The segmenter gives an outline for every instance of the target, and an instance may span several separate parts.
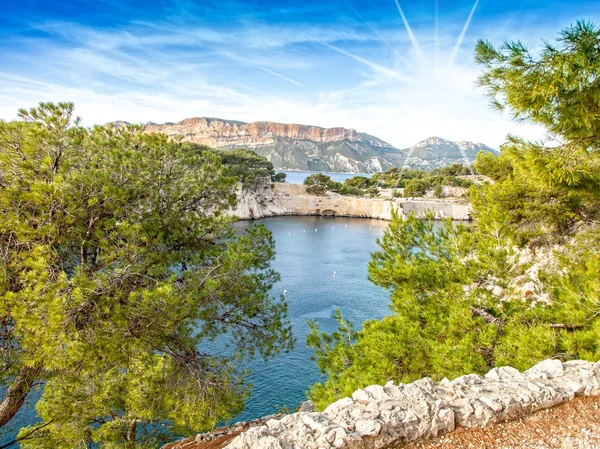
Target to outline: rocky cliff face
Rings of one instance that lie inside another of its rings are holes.
[[[375,137],[346,128],[322,128],[314,126],[268,122],[259,122],[247,123],[236,121],[207,118],[190,118],[177,123],[147,124],[147,132],[161,132],[170,136],[220,149],[248,148],[266,157],[279,169],[360,173],[374,173],[395,165],[401,156],[401,152],[389,144]]]
[[[424,217],[427,212],[433,212],[435,218],[440,219],[449,217],[455,220],[471,220],[470,207],[468,203],[459,199],[418,199],[396,198],[375,198],[344,196],[329,192],[325,195],[319,196],[307,192],[305,186],[301,185],[282,183],[276,183],[253,190],[238,190],[238,206],[230,213],[241,219],[256,219],[273,216],[294,215],[319,215],[353,217],[372,218],[386,220],[391,220],[393,211],[403,216],[413,211],[418,217]]]
[[[296,124],[288,124],[264,121],[249,123],[238,121],[201,117],[185,119],[177,123],[146,123],[146,131],[163,133],[169,136],[223,150],[242,148],[250,149],[267,158],[277,170],[295,170],[354,173],[374,173],[382,171],[393,166],[428,169],[441,167],[455,163],[470,165],[474,162],[476,154],[481,150],[493,152],[497,151],[483,144],[464,141],[454,142],[437,137],[429,138],[411,147],[400,150],[388,143],[371,135],[342,127],[328,128]],[[113,125],[119,126],[128,125],[125,121],[114,121]]]

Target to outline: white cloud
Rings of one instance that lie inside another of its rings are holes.
[[[455,140],[470,140],[498,147],[509,132],[532,138],[538,138],[542,133],[533,127],[518,125],[490,110],[481,90],[474,87],[478,69],[473,65],[470,52],[461,49],[455,65],[449,64],[458,34],[441,33],[439,47],[427,43],[414,46],[406,36],[398,37],[396,31],[375,29],[360,15],[363,30],[328,26],[274,26],[256,23],[229,30],[217,30],[198,23],[136,23],[128,29],[98,30],[73,24],[47,23],[38,27],[55,37],[31,45],[31,53],[19,60],[30,70],[12,68],[0,73],[0,117],[14,119],[17,108],[33,106],[40,101],[73,101],[85,124],[104,123],[118,119],[133,122],[156,122],[175,121],[194,116],[209,116],[250,121],[265,120],[318,125],[351,127],[379,137],[402,149],[433,135]],[[273,81],[273,75],[304,89]],[[463,49],[474,44],[465,34]],[[419,48],[423,57],[416,55],[415,48]],[[45,70],[34,70],[34,63]],[[460,25],[449,31],[460,30]]]

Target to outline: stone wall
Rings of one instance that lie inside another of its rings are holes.
[[[242,219],[255,219],[273,216],[292,215],[328,215],[350,217],[358,217],[391,220],[392,211],[396,210],[400,215],[405,215],[411,211],[415,212],[419,217],[423,217],[427,211],[431,211],[437,219],[449,217],[456,220],[467,220],[471,218],[469,205],[464,201],[456,199],[419,199],[397,198],[371,198],[340,195],[330,192],[322,196],[318,196],[307,192],[306,187],[302,185],[282,183],[277,183],[254,190],[239,190],[238,195],[238,207],[231,213]]]
[[[523,373],[511,367],[494,368],[484,376],[470,374],[451,381],[445,380],[437,384],[427,377],[409,384],[395,385],[392,381],[384,386],[374,385],[353,393],[352,398],[346,397],[330,405],[322,412],[301,412],[269,420],[263,425],[251,428],[238,436],[225,448],[232,449],[316,449],[345,448],[350,449],[397,448],[406,442],[424,440],[451,432],[457,427],[482,427],[494,423],[511,420],[566,402],[579,395],[600,395],[600,363],[581,361],[562,362],[555,360],[545,360]]]

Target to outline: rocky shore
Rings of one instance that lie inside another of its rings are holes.
[[[240,219],[258,219],[267,217],[291,215],[313,215],[355,217],[391,220],[393,210],[403,216],[413,211],[417,216],[422,217],[428,212],[433,213],[436,219],[449,218],[456,220],[466,221],[471,219],[469,203],[461,198],[436,199],[432,198],[374,198],[350,196],[345,196],[330,192],[322,196],[309,193],[304,185],[281,183],[274,183],[254,189],[238,189],[238,205],[231,213]]]

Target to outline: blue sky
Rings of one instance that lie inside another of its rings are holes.
[[[355,0],[258,1],[128,0],[0,0],[0,118],[13,119],[19,107],[30,107],[41,101],[73,101],[86,126],[115,120],[166,122],[200,115],[248,121],[263,120],[330,126],[352,127],[377,136],[402,149],[434,134],[453,140],[471,140],[498,147],[508,132],[534,138],[542,132],[534,127],[513,124],[505,117],[490,110],[482,91],[473,84],[480,70],[473,64],[473,47],[480,37],[496,43],[519,39],[536,49],[542,38],[553,39],[560,29],[581,18],[600,21],[599,1],[515,0],[380,0],[367,2]]]

